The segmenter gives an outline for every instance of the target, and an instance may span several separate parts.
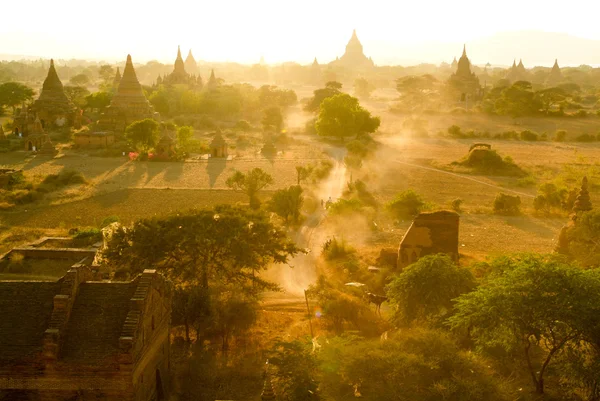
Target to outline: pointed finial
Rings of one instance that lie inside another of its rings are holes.
[[[132,64],[132,59],[130,54],[128,54],[127,57],[126,63],[128,64]]]
[[[462,55],[463,57],[467,57],[466,52],[466,45],[465,43],[463,47],[463,51]]]
[[[513,59],[513,68],[516,67],[516,59]]]
[[[178,44],[177,58],[181,58],[181,54],[180,47]]]
[[[51,65],[49,66],[54,67],[54,61],[51,57],[50,64]]]

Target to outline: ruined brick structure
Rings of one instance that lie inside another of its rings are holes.
[[[0,321],[0,400],[98,400],[141,401],[166,399],[169,365],[169,332],[172,290],[170,283],[154,270],[146,270],[133,281],[125,282],[91,281],[92,273],[88,266],[70,269],[66,275],[57,281],[0,281],[0,311],[3,317]]]
[[[458,261],[459,254],[458,250],[459,216],[457,213],[450,211],[439,211],[430,213],[421,213],[416,217],[401,241],[398,252],[397,267],[403,268],[419,260],[421,257],[432,254],[443,253],[448,254],[454,261]]]

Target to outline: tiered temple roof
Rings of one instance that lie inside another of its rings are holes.
[[[505,78],[511,82],[524,81],[529,81],[529,74],[523,64],[522,59],[517,66],[515,59],[512,66],[509,70]]]
[[[194,66],[194,71],[198,68],[190,50],[185,62],[183,61],[179,45],[178,47],[177,56],[174,65],[174,71],[160,80],[157,79],[157,84],[174,85],[183,84],[196,88],[202,85],[202,81],[200,77],[189,73],[186,71],[187,65]]]
[[[128,55],[126,65],[117,90],[110,104],[100,119],[98,126],[102,131],[115,131],[122,132],[130,124],[135,121],[150,118],[157,118],[158,116],[145,96],[142,87],[137,78],[130,55]]]
[[[118,88],[119,85],[122,77],[121,78],[120,69],[118,66],[117,69],[113,82],[113,86],[115,89]]]
[[[340,58],[332,63],[349,69],[366,68],[374,67],[373,61],[365,56],[363,51],[363,47],[361,43],[356,34],[356,30],[354,30],[351,38],[346,46],[345,54]]]
[[[471,71],[471,64],[466,52],[466,44],[463,48],[463,52],[457,64],[456,72],[451,76],[449,81],[452,86],[461,94],[461,98],[467,95],[476,96],[480,96],[481,88],[478,77]]]
[[[56,71],[53,58],[51,59],[50,66],[39,97],[31,107],[31,111],[42,120],[44,124],[48,123],[57,125],[72,124],[77,107],[71,101],[64,92],[63,84],[60,80]]]

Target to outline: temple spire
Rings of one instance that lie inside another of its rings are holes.
[[[592,206],[588,189],[588,180],[585,175],[582,180],[582,185],[573,207],[573,212],[577,213],[578,212],[582,212],[592,210]]]
[[[180,46],[178,46],[177,56],[174,65],[174,69],[173,74],[178,75],[184,75],[186,74],[184,62],[181,55]]]
[[[59,78],[56,71],[54,61],[52,58],[50,61],[50,65],[47,76],[43,84],[43,89],[57,89],[62,91],[63,87],[62,83]]]
[[[465,57],[465,58],[467,57],[466,50],[466,44],[464,44],[463,47],[463,52],[461,57]]]

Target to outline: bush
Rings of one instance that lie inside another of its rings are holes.
[[[449,127],[447,131],[449,136],[453,138],[463,138],[463,135],[460,127],[456,125],[453,125]]]
[[[593,142],[597,140],[596,136],[594,135],[586,134],[582,134],[578,136],[575,139],[576,142]]]
[[[525,130],[520,133],[520,139],[524,141],[537,141],[539,140],[539,136],[537,133],[527,130]]]
[[[328,210],[331,215],[340,215],[358,212],[360,212],[362,208],[362,202],[358,199],[355,198],[351,199],[340,199],[335,202],[329,206]]]
[[[323,160],[314,168],[313,173],[313,181],[316,182],[321,180],[327,177],[333,168],[333,164],[334,163],[329,160]]]
[[[246,132],[251,130],[253,128],[252,127],[248,121],[244,120],[238,120],[234,126],[234,129]]]
[[[463,200],[459,198],[455,198],[451,203],[451,207],[454,211],[459,212],[461,212],[461,206],[463,202]]]
[[[43,192],[50,192],[62,187],[78,184],[83,184],[87,183],[87,182],[83,175],[77,171],[71,170],[65,170],[57,174],[51,174],[45,177],[37,188]]]
[[[494,201],[493,208],[494,212],[498,214],[515,215],[519,215],[520,211],[521,200],[519,196],[513,196],[501,193],[496,196]]]
[[[517,180],[516,185],[519,187],[528,187],[532,186],[536,184],[536,180],[535,179],[532,175],[528,175],[528,176],[521,178]]]
[[[397,217],[402,219],[413,217],[422,211],[425,206],[425,203],[421,197],[421,196],[412,190],[407,190],[400,193],[387,205],[388,210]]]
[[[103,237],[102,236],[102,232],[100,229],[96,228],[87,228],[82,230],[78,230],[75,234],[73,238],[77,240],[88,240],[92,242],[94,242],[101,241]]]
[[[111,224],[116,222],[120,222],[120,218],[117,216],[112,215],[114,216],[109,216],[103,219],[103,220],[100,226],[102,228],[106,227]]]
[[[566,138],[567,134],[567,131],[563,130],[560,130],[555,132],[554,141],[559,142],[564,142]]]
[[[327,241],[323,246],[322,252],[326,260],[332,260],[345,258],[356,253],[356,249],[350,245],[343,239],[339,240],[335,237],[332,239]]]

